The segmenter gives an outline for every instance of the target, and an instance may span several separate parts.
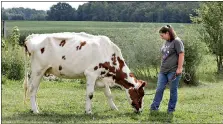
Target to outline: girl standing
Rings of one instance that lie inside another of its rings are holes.
[[[163,26],[159,31],[161,38],[165,40],[165,42],[161,49],[162,55],[162,59],[159,76],[158,75],[158,80],[157,84],[156,93],[153,102],[150,107],[150,110],[158,110],[160,105],[160,103],[162,100],[164,90],[167,83],[170,82],[170,98],[169,100],[167,112],[170,113],[174,112],[175,110],[176,105],[178,96],[178,92],[177,92],[180,79],[183,68],[184,56],[184,47],[183,43],[179,37],[177,37],[175,32],[173,28],[169,25],[165,26]]]

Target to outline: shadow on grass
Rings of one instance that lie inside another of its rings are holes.
[[[23,113],[17,114],[12,115],[14,116],[2,117],[2,121],[6,123],[8,122],[12,123],[16,122],[25,123],[29,122],[32,123],[62,123],[60,122],[76,123],[94,121],[96,119],[105,119],[110,117],[108,116],[99,116],[98,114],[86,115],[85,113],[75,114],[63,114],[47,112],[47,113],[34,114],[30,112]]]
[[[34,114],[30,111],[26,111],[12,115],[13,116],[2,117],[2,122],[5,123],[85,123],[92,122],[105,121],[108,119],[122,117],[123,115],[123,114],[128,117],[132,117],[137,114],[133,113],[128,113],[112,114],[106,114],[107,112],[111,112],[111,110],[106,110],[101,113],[93,113],[92,115],[88,115],[83,112],[82,113],[78,113],[70,114],[62,113],[62,114],[51,111],[42,111],[42,112],[38,114]]]
[[[174,116],[172,112],[172,114],[168,114],[167,112],[154,111],[151,111],[149,114],[148,118],[145,120],[143,121],[156,122],[164,122],[162,123],[167,122],[171,123],[173,119],[173,115]]]
[[[169,114],[168,114],[165,112],[154,112],[143,114],[137,114],[133,112],[124,112],[126,113],[120,112],[113,112],[110,110],[105,110],[105,111],[97,113],[91,114],[93,115],[88,115],[83,112],[79,113],[70,114],[64,113],[58,113],[51,111],[43,111],[39,114],[34,114],[30,112],[26,111],[17,114],[11,115],[13,116],[2,117],[2,123],[89,123],[102,122],[106,122],[106,120],[117,119],[126,118],[126,117],[137,122],[160,122],[171,123],[172,121],[173,115]],[[127,119],[126,122],[128,121]]]

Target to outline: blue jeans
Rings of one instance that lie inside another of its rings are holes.
[[[182,75],[175,76],[177,77],[173,79],[173,78],[176,73],[177,72],[172,72],[164,73],[160,72],[158,78],[158,80],[156,92],[153,102],[151,105],[150,109],[153,110],[158,110],[160,105],[160,103],[163,97],[163,93],[165,89],[167,83],[169,82],[170,84],[170,97],[168,105],[168,112],[172,112],[175,111],[176,103],[177,103],[178,93],[178,87],[181,76]]]

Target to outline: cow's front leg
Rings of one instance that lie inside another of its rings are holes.
[[[108,102],[112,110],[118,110],[118,109],[114,103],[112,98],[111,91],[108,85],[105,84],[105,86],[104,93],[108,100]]]
[[[94,90],[95,83],[96,79],[96,77],[92,76],[87,76],[87,81],[86,96],[86,100],[85,113],[90,114],[92,114],[91,105],[92,107],[92,101]]]

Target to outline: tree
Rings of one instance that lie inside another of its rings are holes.
[[[47,11],[48,17],[47,15],[47,20],[62,21],[70,21],[74,19],[75,11],[76,10],[72,8],[72,6],[67,3],[62,3],[60,2],[55,5],[51,6],[49,11]]]
[[[37,13],[39,14],[33,14],[30,18],[30,20],[36,20],[40,21],[41,20],[45,20],[45,15],[43,14]]]
[[[1,18],[2,16],[2,20],[8,20],[8,16],[7,16],[4,8],[2,8],[2,14]]]
[[[216,57],[218,73],[222,73],[223,71],[223,2],[206,2],[202,4],[201,4],[200,8],[196,10],[198,16],[191,16],[191,20],[195,23],[198,23],[202,26],[198,29],[200,36],[201,40],[205,42],[208,46],[211,51]]]
[[[11,20],[24,20],[24,16],[20,14],[14,14],[11,16]]]

